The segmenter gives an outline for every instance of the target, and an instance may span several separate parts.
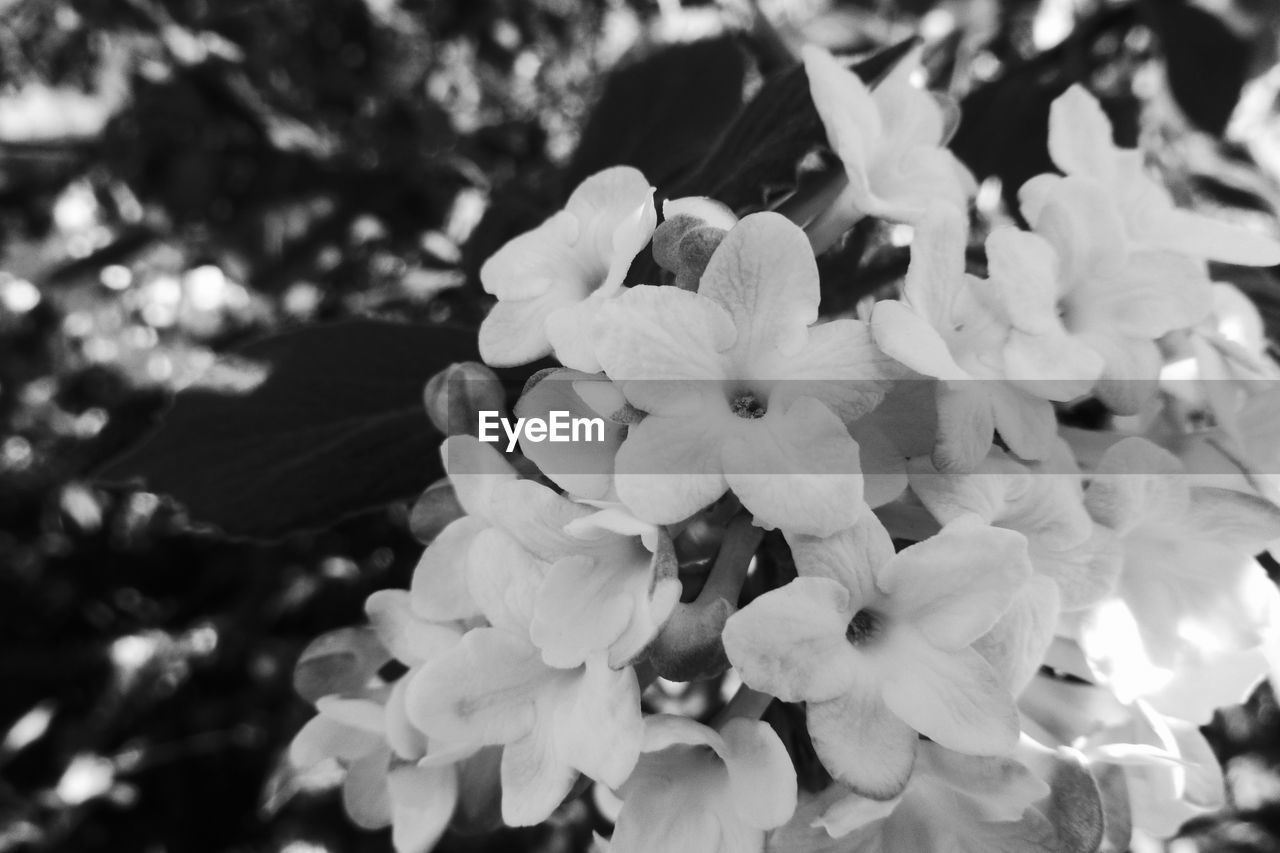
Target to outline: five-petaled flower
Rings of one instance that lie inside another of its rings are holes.
[[[995,625],[1031,572],[1023,536],[961,518],[930,538],[895,554],[887,532],[869,512],[856,526],[828,538],[789,537],[801,577],[758,598],[728,620],[723,636],[727,654],[748,685],[787,701],[807,703],[807,725],[820,759],[835,777],[864,795],[883,799],[899,794],[912,774],[918,732],[951,749],[970,754],[1005,754],[1016,745],[1019,727],[1012,696],[994,670],[971,645]]]
[[[801,230],[777,214],[761,213],[744,218],[715,250],[696,293],[672,287],[637,286],[603,306],[593,336],[599,360],[630,402],[648,415],[632,426],[615,459],[617,496],[641,518],[662,524],[681,522],[731,489],[762,526],[826,535],[854,523],[864,503],[858,445],[845,426],[880,402],[894,367],[872,344],[865,322],[842,319],[816,325],[819,299],[818,272],[811,249]]]
[[[499,299],[480,327],[479,346],[485,362],[502,367],[528,363],[553,353],[565,366],[590,372],[600,369],[586,338],[591,319],[604,301],[618,294],[633,259],[649,241],[657,222],[652,188],[640,172],[630,167],[613,167],[587,178],[572,194],[562,209],[536,228],[511,240],[486,261],[479,274],[485,290]]]

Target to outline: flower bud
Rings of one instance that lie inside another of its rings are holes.
[[[663,208],[665,220],[654,232],[652,253],[658,264],[676,275],[676,285],[687,290],[696,290],[699,281],[712,255],[729,229],[736,224],[736,217],[726,206],[707,198],[690,197],[666,202]]]
[[[424,402],[429,419],[434,426],[447,436],[463,434],[477,435],[480,411],[498,411],[500,416],[505,416],[505,391],[497,375],[485,365],[475,362],[462,362],[452,364],[430,378],[424,390]]]

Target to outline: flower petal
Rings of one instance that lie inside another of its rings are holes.
[[[433,624],[417,616],[413,611],[409,591],[388,589],[376,592],[366,600],[365,612],[384,647],[401,662],[411,666],[431,658],[452,647],[461,635],[460,631],[451,626]]]
[[[726,482],[761,526],[782,528],[791,532],[826,536],[854,523],[865,506],[858,448],[841,421],[824,404],[812,398],[800,398],[782,413],[773,408],[761,419],[740,422],[723,440],[722,455]]]
[[[871,320],[871,329],[877,345],[886,353],[913,370],[924,375],[945,380],[960,380],[969,378],[969,374],[958,365],[941,336],[934,327],[908,305],[896,300],[882,300],[875,303]]]
[[[728,377],[728,364],[725,354],[736,338],[732,317],[719,305],[702,295],[673,287],[638,285],[601,305],[592,334],[597,357],[608,376],[620,384],[627,400],[644,411],[660,413],[679,411],[705,399],[710,381]]]
[[[569,794],[578,776],[577,772],[559,757],[550,727],[537,726],[526,736],[505,745],[501,762],[502,818],[507,826],[533,826],[546,820]]]
[[[519,480],[495,489],[490,503],[493,523],[540,560],[552,560],[577,553],[581,550],[581,541],[564,530],[567,525],[591,514],[590,508],[569,499],[542,484],[529,480]]]
[[[634,669],[611,670],[602,655],[588,661],[555,709],[554,719],[547,722],[555,728],[557,755],[568,764],[600,782],[614,788],[621,786],[634,768],[639,757],[644,736],[638,681]]]
[[[857,654],[846,640],[846,630],[854,614],[848,591],[840,584],[829,579],[801,577],[763,595],[729,618],[723,632],[723,641],[728,658],[747,684],[758,690],[770,693],[785,701],[825,701],[847,692],[854,682],[859,665]]]
[[[656,224],[656,209],[653,202],[654,189],[641,172],[629,166],[617,166],[600,171],[585,179],[574,191],[566,203],[565,210],[575,216],[581,225],[582,232],[574,247],[581,256],[590,258],[604,267],[606,272],[596,286],[606,291],[620,286],[633,259],[649,241]]]
[[[521,453],[558,486],[577,498],[604,499],[612,488],[614,459],[625,435],[625,426],[608,419],[609,412],[597,412],[578,394],[579,387],[603,387],[612,391],[613,385],[606,379],[571,370],[555,370],[533,376],[515,406],[515,415],[519,418],[538,417],[548,419],[552,411],[566,411],[572,417],[603,417],[603,441],[577,442],[531,442],[522,431],[520,442]]]
[[[524,639],[504,630],[493,628],[477,628],[467,633],[453,649],[425,664],[411,675],[406,695],[410,721],[430,737],[448,741],[482,744],[506,744],[522,738],[532,730],[536,722],[535,704],[547,681],[556,673],[542,665],[537,649]]]
[[[792,534],[785,535],[799,575],[803,577],[822,577],[836,581],[844,586],[851,596],[850,607],[852,613],[868,605],[880,595],[875,585],[875,576],[896,554],[890,534],[874,513],[864,512],[855,524],[828,537],[820,537]]]
[[[793,355],[777,359],[771,367],[771,374],[754,378],[781,380],[772,385],[769,395],[769,405],[787,407],[799,397],[810,397],[821,401],[846,423],[861,417],[875,408],[880,403],[891,385],[890,381],[905,372],[872,342],[870,326],[861,320],[841,319],[813,326],[802,349]]]
[[[1086,507],[1093,519],[1121,535],[1128,533],[1146,518],[1181,518],[1185,513],[1190,501],[1190,490],[1178,458],[1146,439],[1131,436],[1114,444],[1104,453],[1085,493]]]
[[[495,527],[481,531],[476,537],[468,556],[468,587],[471,597],[490,624],[523,635],[527,634],[532,620],[537,591],[543,582],[548,565],[536,558],[513,537]]]
[[[737,332],[729,358],[747,380],[766,374],[768,360],[797,353],[807,340],[809,326],[817,320],[819,297],[818,269],[808,240],[803,231],[780,214],[765,212],[748,215],[729,231],[712,256],[702,277],[698,293],[727,311]]]
[[[734,718],[726,722],[720,730],[724,746],[721,754],[728,772],[730,794],[739,816],[746,825],[759,829],[770,829],[784,824],[795,811],[797,794],[795,770],[786,749],[776,733],[768,724],[757,720]]]
[[[342,787],[342,798],[344,809],[351,821],[363,829],[381,829],[391,822],[391,808],[387,783],[387,772],[390,755],[384,748],[375,751],[353,762],[347,769],[347,774]]]
[[[968,754],[999,755],[1011,753],[1018,742],[1019,730],[1018,713],[1011,694],[987,662],[975,650],[940,651],[920,636],[900,631],[894,638],[894,667],[887,667],[882,691],[885,705],[905,723],[944,747]]]
[[[653,556],[643,549],[633,550],[628,555],[625,549],[614,559],[597,559],[587,556],[565,558],[554,564],[537,594],[531,631],[532,640],[543,650],[543,658],[549,665],[561,667],[576,666],[594,654],[605,653],[619,665],[634,658],[652,641],[680,599],[681,585],[675,577],[660,580],[654,576]]]
[[[936,390],[938,421],[938,437],[931,456],[933,463],[939,470],[947,472],[971,472],[987,454],[992,445],[994,429],[994,415],[990,398],[984,390],[986,380],[939,383]]]
[[[479,609],[469,592],[467,575],[468,555],[475,540],[480,532],[489,528],[488,522],[476,516],[463,516],[448,525],[424,551],[412,576],[410,596],[414,613],[420,618],[435,621],[446,621],[470,618],[479,614]]]
[[[547,318],[554,312],[572,303],[568,297],[552,292],[530,299],[514,301],[501,301],[494,304],[480,326],[478,340],[480,355],[485,364],[497,367],[506,367],[527,364],[551,354],[552,348],[546,333]]]
[[[1271,267],[1280,264],[1280,243],[1266,236],[1247,230],[1243,227],[1217,220],[1191,211],[1167,208],[1151,215],[1135,232],[1134,237],[1152,247],[1243,266]]]
[[[443,836],[455,809],[458,798],[458,779],[455,767],[423,768],[412,766],[400,766],[388,771],[387,782],[391,809],[392,841],[396,853],[429,853]]]
[[[725,410],[720,418],[710,415],[703,417],[667,417],[652,415],[632,426],[615,459],[615,483],[619,498],[640,519],[659,524],[669,524],[684,520],[723,495],[728,487],[722,472],[721,451],[723,422],[733,416]]]
[[[494,489],[503,484],[518,479],[515,470],[495,447],[469,435],[457,435],[446,438],[441,447],[441,457],[458,501],[468,514],[488,518],[490,500]]]
[[[992,628],[1031,574],[1025,537],[1013,531],[981,525],[974,517],[963,517],[945,526],[938,534],[901,551],[878,573],[877,584],[888,598],[886,606],[895,618],[910,621],[930,643],[948,650],[964,648]]]
[[[992,667],[1013,695],[1019,694],[1037,673],[1055,633],[1060,609],[1060,596],[1057,585],[1047,577],[1035,576],[1025,585],[993,628],[973,643],[973,647]]]
[[[1095,98],[1082,86],[1075,84],[1053,101],[1050,108],[1049,131],[1049,151],[1054,163],[1067,174],[1091,177],[1108,184],[1113,180],[1115,173],[1115,147],[1113,143],[1111,123]]]
[[[889,799],[900,794],[906,785],[914,765],[918,740],[915,731],[888,708],[875,686],[860,686],[830,701],[810,702],[806,710],[807,724],[814,747],[824,766],[837,779],[864,796],[879,800]]]

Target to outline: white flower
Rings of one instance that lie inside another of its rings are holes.
[[[410,678],[406,696],[409,719],[428,736],[452,743],[501,746],[502,819],[510,825],[532,825],[546,819],[569,793],[580,772],[614,787],[622,784],[635,766],[643,739],[638,680],[633,669],[611,670],[601,653],[580,666],[564,669],[548,666],[529,636],[535,598],[542,581],[543,565],[506,534],[492,528],[484,533],[485,558],[471,578],[471,593],[490,626],[472,629],[450,650],[418,667]]]
[[[1055,100],[1050,110],[1049,149],[1053,162],[1069,176],[1091,180],[1105,193],[1119,213],[1120,232],[1135,250],[1160,250],[1248,266],[1272,266],[1280,263],[1280,243],[1241,228],[1192,212],[1175,208],[1168,191],[1145,174],[1141,151],[1115,147],[1110,122],[1094,97],[1078,84],[1073,86]],[[1019,195],[1024,214],[1031,221],[1038,219],[1040,209],[1061,177],[1041,174],[1022,186]]]
[[[614,853],[667,853],[671,851],[697,851],[701,853],[757,853],[763,848],[765,831],[785,823],[795,810],[797,786],[794,770],[782,742],[766,723],[740,718],[729,719],[718,731],[681,716],[653,715],[645,719],[645,742],[638,766],[619,792],[624,799],[609,849]]]
[[[910,463],[910,487],[938,521],[944,525],[965,517],[1022,533],[1027,539],[1030,561],[1035,574],[991,632],[974,645],[1007,679],[1016,694],[1034,675],[1056,630],[1059,611],[1077,611],[1097,603],[1114,589],[1120,568],[1119,550],[1110,531],[1091,520],[1084,506],[1083,481],[1066,446],[1058,444],[1051,460],[1039,465],[1023,465],[996,448],[971,474],[948,475],[937,472],[924,458]]]
[[[566,366],[590,372],[599,370],[585,334],[592,316],[602,302],[616,295],[634,257],[649,242],[657,221],[652,188],[642,174],[633,168],[620,166],[605,170],[586,179],[572,194],[564,207],[538,227],[510,241],[487,260],[479,273],[485,290],[499,298],[480,328],[479,346],[483,359],[493,366],[526,364],[552,353]]]
[[[992,269],[991,281],[997,285],[1006,311],[1019,311],[1048,328],[1061,328],[1073,344],[1088,346],[1102,359],[1102,371],[1095,393],[1117,413],[1132,414],[1154,392],[1163,360],[1156,342],[1167,333],[1196,325],[1210,313],[1212,286],[1201,261],[1172,251],[1133,248],[1126,239],[1120,210],[1101,184],[1085,178],[1068,177],[1055,180],[1025,212],[1036,233],[1019,237],[1027,248],[1002,270]],[[1052,351],[1029,349],[1025,356],[1028,363],[1039,362],[1052,371],[1056,357]]]
[[[920,374],[937,379],[938,439],[933,456],[940,470],[971,470],[986,454],[996,431],[1021,458],[1040,459],[1047,453],[1056,428],[1051,399],[1066,400],[1087,391],[1101,370],[1100,359],[1086,348],[1073,344],[1057,324],[1035,324],[1016,312],[1001,312],[990,306],[992,286],[965,273],[966,228],[965,214],[944,204],[932,205],[916,231],[902,299],[876,302],[870,323],[876,343],[887,353]],[[1022,256],[1020,238],[1010,229],[994,233],[987,244],[993,270],[1003,270],[1011,259]],[[1053,364],[1038,364],[1024,357],[1029,348],[1054,354]],[[1020,287],[1035,286],[1033,279],[1019,282]],[[1084,380],[1062,382],[1074,376]]]
[[[348,685],[362,683],[360,690],[323,696],[316,701],[318,714],[299,731],[289,748],[292,766],[303,770],[334,760],[347,771],[343,783],[343,808],[357,825],[370,830],[392,825],[392,840],[397,853],[425,853],[435,846],[452,818],[459,799],[459,763],[474,754],[475,748],[441,749],[408,722],[404,706],[405,676],[386,686],[375,677],[386,656],[369,657],[355,632],[332,634],[321,652],[329,675]],[[456,644],[461,632],[451,626],[429,624],[412,616],[404,591],[386,590],[372,596],[367,607],[378,639],[387,653],[414,667]]]
[[[671,545],[666,533],[614,507],[575,502],[538,483],[520,479],[494,448],[468,436],[454,436],[445,441],[442,450],[458,499],[469,513],[446,527],[425,551],[413,575],[411,598],[414,613],[433,620],[474,619],[484,613],[480,602],[494,581],[499,564],[528,569],[508,576],[521,582],[507,592],[516,597],[510,601],[549,666],[575,667],[599,652],[611,666],[620,667],[636,659],[657,634],[679,600],[681,589]]]
[[[826,534],[853,523],[863,504],[858,447],[844,425],[877,405],[892,365],[873,345],[864,322],[842,319],[816,326],[819,297],[817,266],[803,232],[778,214],[762,213],[746,217],[728,233],[709,262],[697,294],[672,287],[636,286],[602,308],[595,329],[595,344],[602,365],[633,405],[649,414],[631,427],[615,461],[617,494],[641,519],[664,524],[684,520],[731,489],[762,526]]]
[[[963,211],[977,187],[971,174],[944,145],[949,132],[945,114],[936,97],[911,85],[909,77],[918,64],[918,55],[899,63],[874,91],[824,49],[809,44],[801,50],[811,96],[826,131],[829,144],[842,161],[848,183],[819,225],[809,225],[817,246],[831,241],[814,233],[815,229],[835,237],[867,214],[910,224],[921,220],[931,202],[939,199]]]
[[[836,778],[865,795],[884,799],[900,793],[912,771],[918,732],[951,749],[971,754],[998,754],[1012,751],[1018,736],[1017,714],[1009,691],[971,644],[994,626],[1030,574],[1025,541],[1019,534],[960,519],[930,538],[895,554],[886,530],[868,513],[856,526],[829,538],[789,537],[800,578],[759,597],[728,619],[723,636],[726,652],[746,684],[790,702],[807,702],[808,729],[819,757]]]
[[[1190,485],[1176,457],[1140,438],[1127,438],[1107,450],[1086,492],[1086,505],[1093,518],[1114,531],[1123,547],[1123,565],[1115,593],[1080,616],[1076,631],[1095,674],[1126,703],[1138,697],[1153,696],[1170,687],[1178,675],[1221,654],[1264,648],[1271,640],[1280,606],[1280,594],[1253,557],[1280,536],[1280,508],[1257,496],[1222,488]],[[1238,701],[1242,684],[1236,677],[1202,682],[1199,699],[1209,707]],[[1266,673],[1260,654],[1254,680]],[[1170,708],[1180,716],[1195,718],[1197,712]]]
[[[1119,556],[1110,531],[1091,519],[1084,505],[1084,481],[1068,446],[1057,440],[1048,459],[1040,463],[1021,463],[996,447],[971,474],[947,474],[936,471],[926,459],[912,460],[908,467],[911,488],[941,525],[970,514],[993,526],[1015,530],[1027,538],[1031,563],[1035,572],[1052,580],[1061,592],[1063,609],[1074,612],[1096,603],[1114,589],[1119,569]]]

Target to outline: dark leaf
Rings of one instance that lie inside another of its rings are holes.
[[[1238,101],[1248,75],[1250,52],[1248,43],[1230,29],[1219,17],[1202,7],[1182,0],[1144,0],[1141,11],[1159,40],[1164,53],[1168,82],[1175,100],[1192,123],[1210,133],[1221,136]]]
[[[695,163],[734,116],[741,105],[746,60],[732,38],[726,36],[667,47],[631,64],[621,67],[610,75],[584,129],[577,149],[564,179],[569,190],[591,174],[613,165],[630,165],[639,169],[660,189]]]
[[[418,493],[441,474],[438,447],[441,437],[428,421],[421,396],[428,377],[452,362],[477,358],[474,332],[451,327],[424,327],[369,320],[359,320],[289,332],[252,343],[220,361],[193,386],[180,392],[157,431],[98,475],[107,482],[141,481],[150,491],[171,495],[186,507],[193,519],[235,536],[273,538],[301,528],[321,526],[342,517]]]
[[[1016,198],[1016,191],[1028,179],[1038,174],[1056,170],[1048,154],[1047,137],[1051,102],[1066,90],[1072,82],[1056,67],[1046,69],[1036,66],[1015,70],[994,81],[972,91],[961,103],[961,120],[950,146],[956,156],[970,168],[979,179],[995,176],[1001,180],[1006,198],[1012,205]]]
[[[673,191],[673,195],[702,195],[714,197],[739,212],[760,208],[767,190],[795,185],[797,166],[806,154],[825,143],[825,132],[809,94],[808,81],[802,66],[797,65],[767,79],[755,97],[745,106],[703,159],[696,171]],[[853,70],[870,86],[875,86],[918,42],[914,39],[909,39],[876,53],[854,65]]]

